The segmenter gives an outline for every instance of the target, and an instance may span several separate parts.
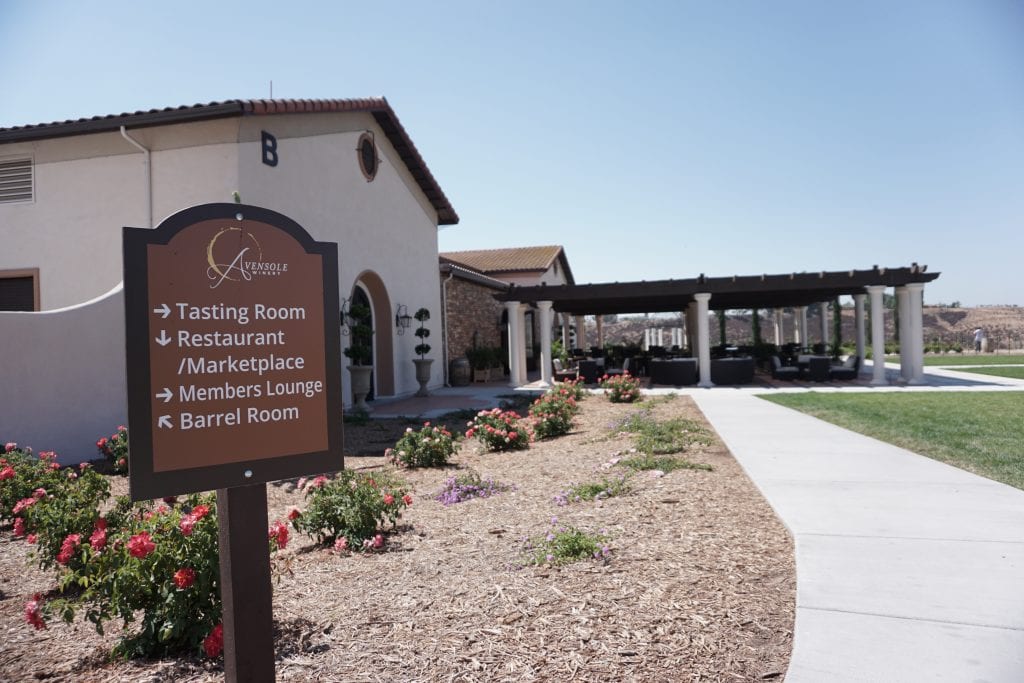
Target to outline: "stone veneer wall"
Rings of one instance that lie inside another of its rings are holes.
[[[504,306],[493,298],[497,290],[455,277],[446,284],[447,292],[448,338],[447,343],[448,359],[464,358],[466,349],[473,346],[474,331],[477,333],[477,346],[501,347],[501,330],[498,323],[504,310]],[[442,275],[442,279],[446,279],[448,275]]]

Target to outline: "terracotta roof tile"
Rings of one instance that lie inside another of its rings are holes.
[[[546,271],[563,251],[561,246],[553,245],[551,246],[540,246],[483,250],[472,250],[440,253],[442,258],[487,274],[517,272]]]
[[[386,99],[380,98],[312,100],[294,99],[252,100],[232,100],[83,118],[56,122],[0,128],[0,143],[36,140],[114,131],[118,130],[122,125],[133,128],[173,124],[237,116],[327,112],[364,112],[372,114],[438,214],[438,222],[442,225],[459,223],[458,216]]]

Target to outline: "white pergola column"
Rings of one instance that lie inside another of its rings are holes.
[[[798,308],[799,314],[799,335],[800,337],[799,342],[802,347],[806,347],[809,346],[808,328],[808,313],[806,305]]]
[[[518,310],[519,328],[519,341],[518,345],[519,361],[519,372],[518,381],[520,386],[526,384],[528,379],[527,372],[526,345],[525,312],[530,308],[529,304],[521,303]]]
[[[520,302],[514,301],[509,301],[505,303],[507,311],[508,325],[509,361],[510,375],[509,386],[516,387],[520,385],[519,381],[520,371],[520,333],[523,326],[523,322],[520,317]]]
[[[685,309],[680,312],[680,320],[681,324],[679,346],[681,350],[688,347],[687,338],[689,327],[688,314]]]
[[[541,386],[550,386],[552,379],[552,360],[551,351],[552,337],[551,333],[552,327],[552,301],[538,301],[537,306],[539,311],[540,339],[541,352],[540,356]]]
[[[885,349],[883,294],[885,290],[885,285],[875,285],[865,287],[870,298],[873,365],[872,385],[883,385],[887,384],[886,380],[884,359]]]
[[[698,386],[708,388],[713,386],[710,375],[710,348],[708,316],[709,312],[708,303],[711,297],[711,293],[694,293],[694,297],[696,305],[697,329],[697,339],[699,378]]]
[[[784,343],[783,310],[777,307],[774,311],[774,317],[775,329],[774,342],[777,347],[781,347]]]
[[[911,376],[912,351],[912,336],[909,329],[909,324],[911,316],[909,309],[910,303],[910,293],[904,285],[894,288],[897,302],[900,363],[900,375],[905,380],[909,380]]]
[[[853,297],[855,305],[855,324],[856,346],[856,353],[859,360],[858,367],[863,368],[866,354],[865,343],[865,324],[864,305],[866,294],[855,294]]]
[[[604,348],[603,316],[604,315],[599,314],[595,316],[596,327],[597,341],[597,347]]]
[[[819,303],[819,307],[821,316],[821,338],[825,348],[825,352],[827,355],[830,344],[829,315],[828,317],[829,307],[829,303],[827,301]]]
[[[577,348],[585,350],[587,349],[587,344],[585,322],[585,318],[581,315],[577,315],[575,318],[576,330]]]
[[[923,365],[924,344],[923,339],[923,283],[908,283],[905,287],[908,292],[909,310],[908,332],[910,337],[911,358],[909,383],[915,385],[925,384]]]

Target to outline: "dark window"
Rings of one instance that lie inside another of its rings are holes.
[[[13,311],[35,311],[35,282],[32,276],[24,277],[0,277],[0,310]]]

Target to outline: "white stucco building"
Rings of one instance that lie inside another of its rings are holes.
[[[197,204],[232,201],[237,194],[244,203],[273,209],[297,221],[317,240],[339,244],[339,293],[343,301],[366,301],[374,313],[374,392],[378,397],[411,394],[417,389],[413,363],[415,336],[397,334],[395,317],[398,306],[439,312],[437,227],[458,222],[458,217],[386,99],[347,100],[241,100],[0,129],[0,438],[57,452],[66,463],[93,457],[92,442],[124,421],[125,405],[121,227],[153,227],[168,215]],[[442,384],[442,363],[434,363],[431,387]],[[344,394],[346,405],[352,401],[346,372]]]

